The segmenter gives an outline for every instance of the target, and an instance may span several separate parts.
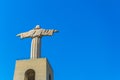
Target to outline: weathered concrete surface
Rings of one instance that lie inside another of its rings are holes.
[[[47,59],[45,58],[40,58],[38,59],[24,60],[18,60],[16,61],[16,65],[14,75],[14,79],[12,80],[25,80],[25,72],[30,69],[33,69],[35,72],[35,80],[50,80],[50,79],[49,79],[51,75],[51,79],[52,80],[53,80],[53,72],[51,67]]]

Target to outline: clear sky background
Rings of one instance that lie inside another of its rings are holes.
[[[44,37],[42,40],[42,57],[47,57],[54,70],[54,80],[120,80],[120,1],[118,0],[0,0],[0,80],[13,80],[14,70],[15,66],[15,62],[16,60],[25,59],[29,59],[30,53],[30,51],[31,39],[27,39],[21,40],[20,38],[16,37],[16,34],[33,29],[37,24],[41,25],[42,28],[49,29],[56,29],[60,31],[59,33],[54,34],[54,36],[48,37]]]

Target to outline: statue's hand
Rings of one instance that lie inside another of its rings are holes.
[[[18,36],[18,37],[22,35],[20,34],[15,35]]]
[[[54,30],[54,32],[60,32],[58,30]]]
[[[23,35],[21,33],[16,35],[16,36],[21,37],[19,38],[23,39]]]

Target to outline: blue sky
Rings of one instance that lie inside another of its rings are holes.
[[[56,29],[60,31],[59,33],[54,34],[54,36],[48,37],[44,37],[42,40],[42,57],[47,57],[54,70],[54,80],[120,80],[120,4],[119,6],[120,2],[119,0],[0,0],[0,35],[1,33],[0,42],[0,76],[1,74],[0,80],[13,80],[13,77],[15,65],[15,61],[21,59],[29,59],[30,51],[31,39],[26,39],[22,40],[17,37],[16,38],[16,34],[33,29],[37,24],[41,25],[42,28],[49,29]]]

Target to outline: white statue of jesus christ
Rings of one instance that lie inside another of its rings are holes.
[[[24,38],[32,38],[31,49],[31,59],[35,59],[40,57],[40,53],[41,49],[40,51],[41,40],[42,36],[52,36],[54,32],[59,32],[56,30],[48,30],[40,28],[40,27],[38,24],[34,29],[27,32],[21,33],[16,35],[19,36],[21,36],[19,37],[23,39]]]

